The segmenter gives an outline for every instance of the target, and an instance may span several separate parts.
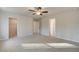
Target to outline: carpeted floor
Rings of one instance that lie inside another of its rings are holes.
[[[29,36],[17,38],[12,38],[8,40],[0,40],[0,52],[78,52],[79,50],[79,43],[74,42],[65,40],[63,39],[61,39],[53,37],[41,36],[42,35],[38,36],[40,35],[35,35],[33,36],[31,35]]]

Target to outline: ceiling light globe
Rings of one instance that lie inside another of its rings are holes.
[[[40,15],[40,12],[35,13],[38,15]]]

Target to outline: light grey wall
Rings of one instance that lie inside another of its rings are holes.
[[[66,12],[65,12],[54,15],[53,14],[48,17],[45,17],[42,21],[42,34],[45,35],[49,35],[49,25],[48,27],[49,23],[49,19],[51,19],[51,17],[55,17],[56,21],[56,35],[55,33],[56,37],[61,38],[67,40],[78,42],[79,42],[79,11],[68,11]]]
[[[49,34],[49,17],[46,17],[42,19],[42,23],[41,27],[42,25],[42,30],[41,31],[42,35],[44,35],[48,36]]]
[[[18,18],[17,19],[17,37],[21,37],[29,35],[32,33],[32,18],[27,16],[27,17],[23,15],[10,13],[5,12],[3,13],[2,13],[1,26],[1,34],[3,39],[8,39],[9,37],[9,18],[10,16]]]
[[[51,15],[47,17],[42,18],[42,33],[43,35],[47,35],[48,37],[49,33],[49,19],[51,19],[51,17],[55,17],[56,19],[56,36],[60,38],[62,38],[68,40],[79,42],[79,35],[78,37],[79,33],[79,11],[68,11],[70,12],[65,12],[54,15]],[[17,25],[18,28],[17,29],[18,33],[17,31],[18,34],[18,37],[21,37],[26,36],[32,34],[32,18],[28,16],[22,16],[24,15],[9,13],[6,12],[2,13],[0,21],[0,26],[1,28],[0,29],[1,33],[0,31],[0,36],[5,39],[8,39],[9,35],[9,18],[8,20],[9,16],[17,17],[18,18],[17,21],[18,24]]]
[[[0,20],[0,39],[1,37],[1,18]]]
[[[0,39],[1,37],[1,15],[0,17]]]
[[[1,25],[1,35],[3,39],[7,39],[8,37],[8,18],[5,14],[3,15],[2,13]]]
[[[0,9],[0,41],[2,39],[1,30],[1,23],[2,15],[1,17],[2,13]]]
[[[18,30],[17,34],[18,32],[18,37],[22,37],[25,36],[33,34],[32,33],[32,20],[34,20],[30,17],[24,17],[26,16],[22,17],[22,15],[18,21],[17,26],[17,32]]]
[[[72,41],[79,42],[79,15],[78,11],[69,11],[71,12],[67,12],[61,13],[55,16],[56,20],[56,36],[60,38],[61,38]]]

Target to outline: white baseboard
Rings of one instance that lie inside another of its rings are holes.
[[[54,37],[62,39],[75,42],[79,43],[79,41],[71,40],[69,38],[65,38],[58,36],[56,36]]]

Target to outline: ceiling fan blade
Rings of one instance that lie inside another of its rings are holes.
[[[33,13],[34,16],[36,13]]]
[[[28,11],[32,11],[35,12],[35,10],[28,9],[30,10]]]
[[[35,7],[35,10],[41,10],[43,8],[41,7]]]
[[[43,15],[41,14],[40,14],[41,16]]]
[[[42,11],[42,13],[48,13],[48,11]]]

